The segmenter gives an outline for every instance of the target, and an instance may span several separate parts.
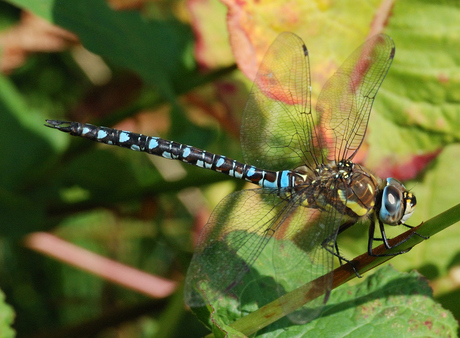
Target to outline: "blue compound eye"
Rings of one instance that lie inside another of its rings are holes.
[[[400,221],[402,216],[403,210],[401,201],[402,199],[401,193],[399,189],[392,185],[389,185],[384,188],[379,216],[382,221],[387,224],[398,224]]]

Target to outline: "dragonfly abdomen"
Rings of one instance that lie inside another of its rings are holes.
[[[245,164],[221,155],[214,154],[210,152],[191,146],[164,139],[116,129],[84,123],[51,120],[47,120],[48,126],[72,134],[70,135],[86,138],[98,142],[122,147],[137,151],[145,152],[168,159],[175,159],[201,168],[208,169],[228,175],[235,178],[242,179],[268,189],[279,189],[292,188],[299,175],[295,172],[290,170],[276,171],[263,170],[254,166]]]

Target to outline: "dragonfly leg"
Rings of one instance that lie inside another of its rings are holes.
[[[358,278],[362,278],[362,276],[360,275],[352,262],[341,255],[340,255],[337,242],[335,239],[333,248],[331,248],[330,241],[328,237],[322,244],[322,247],[330,253],[339,259],[340,265],[342,266],[344,262],[349,263]]]
[[[424,236],[416,232],[413,232],[413,234],[418,236],[424,239],[425,239],[425,240],[430,238],[430,236]],[[413,229],[414,227],[415,226],[411,226],[406,224],[401,224],[404,226],[410,229]]]
[[[340,265],[342,266],[344,264],[343,261],[345,260],[343,260],[341,255],[340,255],[337,241],[336,240],[334,244],[336,255],[336,256],[339,260]]]
[[[410,239],[413,235],[417,235],[425,239],[427,239],[426,237],[414,232],[396,244],[394,245],[390,245],[386,236],[383,222],[379,220],[379,228],[382,238],[374,238],[375,225],[375,221],[371,222],[369,230],[368,250],[368,254],[374,257],[391,256],[395,256],[401,254],[406,253],[411,250],[411,248],[397,252],[393,253],[379,254],[373,254],[373,240],[382,241],[384,245],[387,250],[396,247]],[[413,228],[412,226],[404,225],[409,228]]]

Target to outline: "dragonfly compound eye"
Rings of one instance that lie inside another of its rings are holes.
[[[387,185],[384,189],[382,196],[381,206],[379,216],[382,221],[387,224],[399,224],[403,216],[404,208],[402,201],[402,192],[396,187],[392,185]]]

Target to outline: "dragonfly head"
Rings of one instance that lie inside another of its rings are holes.
[[[382,195],[379,216],[380,220],[385,223],[391,225],[404,224],[414,212],[416,204],[416,197],[404,187],[402,183],[393,178],[386,178],[387,183],[383,190]]]

